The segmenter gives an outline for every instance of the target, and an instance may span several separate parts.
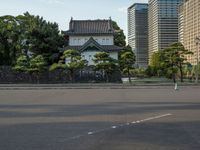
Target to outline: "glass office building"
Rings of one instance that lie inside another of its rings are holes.
[[[175,42],[178,42],[178,14],[179,6],[182,2],[182,0],[149,0],[149,46],[148,51],[149,49],[149,57],[151,57],[152,53],[166,48],[167,47],[171,44]]]
[[[128,8],[128,43],[132,48],[132,49],[136,56],[136,63],[137,67],[146,67],[148,64],[148,4],[138,3],[136,3],[134,4]]]

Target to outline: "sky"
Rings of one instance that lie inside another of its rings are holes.
[[[95,19],[107,19],[110,17],[119,24],[119,25],[124,31],[127,36],[127,8],[133,4],[136,3],[146,3],[149,1],[147,0],[0,0],[0,16],[7,15],[11,15],[16,16],[20,14],[22,14],[27,11],[32,14],[42,16],[45,20],[58,23],[60,30],[68,30],[68,25],[71,18],[72,16],[74,20]]]

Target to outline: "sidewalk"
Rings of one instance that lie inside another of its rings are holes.
[[[6,90],[28,89],[66,89],[148,89],[152,88],[156,89],[165,88],[173,88],[175,84],[171,83],[164,83],[156,84],[158,83],[152,84],[153,83],[145,84],[131,84],[107,83],[101,83],[97,84],[97,83],[92,84],[88,83],[77,83],[71,84],[72,83],[68,84],[0,84],[0,90]],[[200,84],[188,83],[181,83],[177,86],[186,87],[200,88]]]

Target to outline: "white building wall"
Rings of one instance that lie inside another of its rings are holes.
[[[118,60],[118,52],[110,52],[109,55],[110,53],[110,57],[112,57],[114,59]]]
[[[69,45],[72,46],[81,46],[85,44],[91,37],[91,36],[74,36],[70,36],[69,39]],[[92,36],[94,38],[94,40],[95,40],[101,45],[114,45],[114,37],[112,36]]]
[[[88,61],[88,65],[94,65],[93,59],[94,59],[95,54],[99,52],[100,51],[85,51],[81,53],[82,59],[84,59]],[[111,55],[109,56],[115,59],[118,60],[118,52],[110,52],[109,54]]]

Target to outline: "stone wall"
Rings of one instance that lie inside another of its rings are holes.
[[[27,73],[22,73],[14,71],[11,66],[1,66],[0,69],[0,84],[4,84],[9,83],[11,84],[16,83],[42,83],[46,84],[51,83],[68,83],[72,82],[70,80],[69,72],[64,70],[60,70],[52,71],[53,72],[48,71],[41,73],[38,78],[36,74],[33,74],[31,75]],[[92,83],[101,82],[105,82],[106,80],[101,72],[96,72],[90,69],[87,68],[81,71],[77,71],[75,74],[75,81],[81,83],[81,82],[85,83],[89,82]],[[121,82],[121,76],[119,72],[117,72],[110,76],[110,82]]]

